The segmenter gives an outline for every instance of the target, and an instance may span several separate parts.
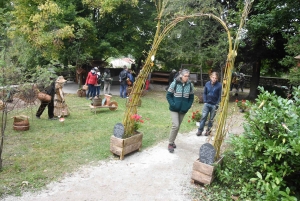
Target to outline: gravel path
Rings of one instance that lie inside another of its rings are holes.
[[[206,141],[207,137],[203,136],[199,137],[195,136],[196,130],[186,134],[179,134],[176,141],[177,147],[174,153],[169,153],[167,149],[167,141],[164,141],[151,148],[125,156],[124,160],[113,160],[99,162],[99,166],[83,167],[78,171],[60,181],[49,184],[46,189],[36,193],[26,193],[21,197],[15,197],[11,196],[4,199],[4,201],[54,201],[58,200],[87,201],[101,200],[110,201],[123,200],[133,201],[150,200],[163,201],[170,200],[174,201],[191,200],[189,196],[191,187],[194,186],[190,183],[191,179],[192,164],[198,157],[199,148]]]

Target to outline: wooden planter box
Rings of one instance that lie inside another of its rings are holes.
[[[223,157],[221,157],[218,161],[214,163],[216,165],[210,165],[200,162],[199,159],[196,160],[193,165],[192,177],[192,183],[195,183],[195,181],[204,184],[211,184],[214,178],[214,171],[216,167],[216,166],[220,165],[223,159]]]
[[[116,137],[112,135],[110,141],[110,151],[115,154],[119,156],[120,156],[120,160],[123,160],[125,155],[132,152],[138,150],[139,152],[142,146],[142,140],[143,134],[141,133],[142,134],[137,134],[125,139],[121,139]]]

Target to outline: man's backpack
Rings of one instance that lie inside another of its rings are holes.
[[[127,79],[127,72],[124,70],[123,70],[120,75],[121,80],[123,81]]]

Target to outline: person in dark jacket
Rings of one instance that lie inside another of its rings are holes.
[[[217,81],[219,77],[217,72],[212,72],[210,76],[210,81],[207,82],[204,87],[203,98],[204,105],[202,111],[202,116],[200,120],[200,125],[196,134],[198,136],[202,135],[203,130],[208,116],[210,113],[210,118],[208,123],[208,127],[206,131],[205,136],[209,135],[211,131],[211,129],[216,112],[218,108],[219,103],[221,99],[222,86],[220,82]]]
[[[245,80],[245,75],[242,73],[240,73],[239,86],[239,87],[241,90],[243,92]]]
[[[112,82],[113,79],[111,78],[110,69],[105,69],[104,76],[103,75],[104,81],[104,94],[107,94],[112,95],[110,92],[110,90]]]
[[[128,77],[127,74],[127,66],[124,65],[123,70],[124,71],[121,71],[119,75],[120,89],[120,97],[122,98],[126,98],[127,96],[126,92],[127,88],[127,81],[126,81]]]
[[[193,103],[194,99],[194,88],[192,84],[189,80],[190,71],[186,69],[185,69],[181,71],[181,72],[174,80],[171,84],[168,90],[166,97],[169,104],[169,109],[171,114],[172,122],[172,127],[170,132],[169,143],[168,148],[169,152],[173,153],[176,146],[174,142],[178,133],[180,126],[185,115],[191,107]]]
[[[54,104],[55,86],[55,80],[54,82],[53,77],[50,77],[51,81],[52,81],[50,85],[43,89],[41,88],[43,87],[37,87],[41,89],[41,91],[42,91],[51,96],[51,101],[49,102],[45,102],[41,101],[41,104],[38,109],[36,113],[36,118],[40,119],[40,117],[44,111],[47,106],[48,108],[48,119],[50,120],[54,120],[58,119],[54,117]]]

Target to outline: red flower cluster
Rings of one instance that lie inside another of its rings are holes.
[[[192,112],[192,114],[191,118],[193,122],[199,122],[201,118],[202,115],[201,114],[198,109],[196,112]],[[192,121],[190,119],[189,118],[188,122]]]
[[[144,123],[144,120],[141,118],[143,117],[137,114],[133,114],[132,116],[131,114],[131,119],[134,120],[134,130],[137,131],[140,127],[141,126],[140,123]]]
[[[245,104],[246,104],[246,100],[241,100],[240,102],[237,98],[235,101],[238,107],[241,109],[245,110],[247,107]]]

